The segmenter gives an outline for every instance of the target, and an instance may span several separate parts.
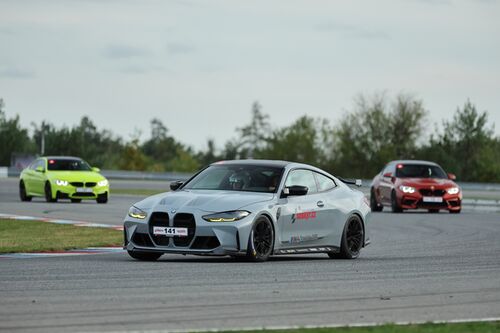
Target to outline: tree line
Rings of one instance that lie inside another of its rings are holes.
[[[457,108],[452,117],[444,120],[441,127],[434,124],[434,130],[429,130],[428,116],[423,101],[411,95],[401,93],[392,98],[386,94],[360,95],[356,98],[353,108],[334,123],[326,118],[315,118],[305,115],[286,126],[274,127],[259,103],[255,101],[251,108],[251,119],[247,125],[235,129],[235,136],[218,149],[212,139],[207,140],[206,148],[198,151],[174,138],[159,118],[152,119],[149,138],[141,143],[138,135],[127,141],[104,129],[98,129],[89,117],[83,116],[78,125],[57,127],[50,123],[32,124],[32,131],[22,127],[18,115],[8,118],[4,102],[0,98],[0,165],[9,165],[12,153],[38,154],[43,141],[45,155],[67,155],[80,156],[93,165],[106,169],[191,172],[217,160],[254,158],[290,160],[315,165],[337,175],[348,177],[372,178],[391,159],[421,159],[436,161],[448,172],[455,173],[460,181],[500,182],[500,137],[495,136],[493,125],[488,122],[487,111],[479,112],[474,104],[468,100],[462,106]]]

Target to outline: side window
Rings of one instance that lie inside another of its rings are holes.
[[[299,185],[308,187],[308,194],[314,193],[318,192],[315,179],[312,171],[301,169],[297,169],[299,170],[294,170],[290,172],[285,183],[285,186]]]
[[[36,170],[37,167],[42,166],[44,168],[45,168],[44,164],[44,160],[40,159],[38,160],[36,160],[31,164],[30,169],[35,170]]]
[[[382,173],[382,175],[383,175],[389,172],[393,174],[393,176],[395,171],[394,168],[394,164],[388,164],[384,169]]]
[[[318,191],[320,192],[327,191],[335,187],[336,185],[334,181],[328,177],[325,176],[319,173],[315,173],[316,178],[318,183]]]

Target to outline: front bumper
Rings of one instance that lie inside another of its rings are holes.
[[[411,194],[400,192],[398,194],[398,198],[399,204],[402,209],[444,209],[452,211],[457,211],[461,209],[462,196],[461,192],[452,195],[447,193],[441,196],[430,196],[437,199],[442,198],[442,202],[428,202],[424,201],[424,196],[417,191]]]
[[[61,186],[53,184],[53,194],[59,199],[96,199],[103,196],[109,196],[109,185],[105,186],[84,187],[76,187],[69,184],[66,186]],[[83,188],[85,192],[81,191],[82,188]]]
[[[254,216],[252,214],[239,221],[233,222],[208,222],[202,219],[203,212],[192,212],[188,213],[180,212],[174,214],[165,212],[152,212],[143,220],[138,219],[127,216],[124,222],[124,249],[131,251],[136,251],[170,253],[204,255],[245,255],[246,251],[248,238],[251,231]],[[170,227],[186,227],[189,235],[184,237],[176,236],[171,237],[154,235],[152,231],[153,226]]]

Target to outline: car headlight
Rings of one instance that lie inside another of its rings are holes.
[[[108,184],[108,180],[105,179],[100,181],[96,184],[101,187],[109,185]]]
[[[144,211],[134,206],[132,206],[129,210],[128,215],[131,217],[139,219],[145,219],[147,216],[147,212]]]
[[[399,185],[399,188],[402,192],[407,193],[413,193],[415,192],[415,188],[410,186],[401,185],[400,187]]]
[[[56,180],[55,183],[56,181],[56,185],[61,186],[66,186],[68,185],[68,181],[64,180]]]
[[[458,194],[460,190],[459,187],[451,187],[453,188],[448,188],[447,191],[448,194]]]
[[[251,213],[247,211],[229,211],[227,212],[222,212],[203,216],[203,219],[209,222],[232,222],[237,221],[246,217]]]

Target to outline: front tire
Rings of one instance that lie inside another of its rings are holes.
[[[55,198],[53,198],[51,184],[50,186],[50,182],[46,182],[45,187],[45,198],[47,202],[57,202],[57,197]]]
[[[457,214],[461,213],[461,209],[457,209],[459,210],[449,210],[449,213],[453,214]]]
[[[98,198],[97,196],[96,202],[100,204],[104,204],[108,202],[108,197],[107,193],[102,194],[98,195]]]
[[[272,223],[267,217],[261,215],[255,222],[252,228],[249,239],[248,243],[247,252],[247,259],[256,262],[262,262],[268,260],[268,259],[272,252],[274,247],[274,231]]]
[[[24,183],[25,182],[21,180],[19,186],[19,193],[21,201],[23,201],[28,202],[32,200],[32,196],[28,196],[26,192],[26,188]]]
[[[372,212],[379,212],[383,210],[383,206],[377,202],[377,201],[374,189],[372,188],[370,192],[370,207]]]
[[[145,252],[133,251],[129,250],[127,251],[129,255],[129,256],[137,260],[144,261],[155,261],[161,257],[163,253],[149,252]]]
[[[346,223],[343,231],[341,245],[340,249],[340,253],[328,253],[330,258],[339,259],[355,259],[359,256],[364,240],[364,231],[363,224],[359,216],[353,215]]]
[[[72,203],[80,203],[82,200],[83,199],[70,199]]]
[[[399,205],[397,201],[397,199],[395,191],[393,191],[391,195],[391,208],[393,213],[400,213],[403,211],[401,207]]]

